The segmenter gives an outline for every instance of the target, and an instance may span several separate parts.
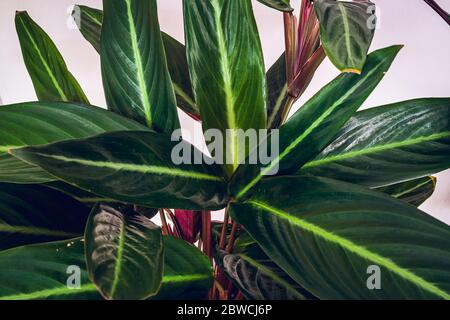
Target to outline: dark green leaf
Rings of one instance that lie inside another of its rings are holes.
[[[108,299],[120,300],[145,299],[155,295],[159,291],[162,281],[164,262],[164,248],[161,229],[146,217],[126,208],[122,205],[98,204],[92,211],[86,226],[85,237],[86,261],[90,279],[94,282],[103,296]]]
[[[179,128],[179,124],[174,91],[168,70],[157,14],[156,0],[103,0],[104,13],[101,40],[101,58],[103,82],[107,102],[109,109],[145,124],[159,132],[164,132],[171,134],[173,130]]]
[[[226,129],[230,130],[230,139],[224,139],[224,157],[227,152],[232,163],[226,166],[228,175],[232,174],[238,165],[240,156],[245,156],[248,151],[245,145],[245,141],[240,141],[237,136],[238,130],[266,128],[266,94],[265,71],[260,42],[250,0],[232,1],[217,0],[197,1],[184,0],[185,31],[188,60],[196,101],[201,113],[203,129],[219,129],[226,138]]]
[[[90,207],[94,206],[97,202],[114,202],[114,200],[98,196],[94,194],[78,188],[67,183],[60,181],[52,181],[45,183],[45,187],[46,186],[50,188],[61,192],[82,203],[86,206]]]
[[[32,102],[0,107],[0,181],[14,183],[41,183],[51,181],[56,179],[38,168],[25,163],[6,154],[8,150],[26,146],[46,144],[57,141],[91,136],[105,132],[129,130],[146,130],[146,128],[138,123],[102,109],[95,107],[69,103],[41,102]]]
[[[283,106],[285,105],[288,98],[288,87],[286,75],[286,69],[285,54],[283,54],[273,65],[268,71],[266,75],[267,79],[268,93],[268,107],[267,113],[268,123],[267,127],[271,129],[277,128],[281,125],[282,117]]]
[[[323,178],[307,177],[298,176],[274,178],[261,181],[252,197],[242,204],[236,203],[231,206],[231,215],[241,223],[262,248],[269,257],[304,288],[320,299],[450,299],[450,227],[415,208],[381,193],[375,192],[358,186]],[[373,284],[371,266],[379,267],[380,289],[370,290],[368,284]]]
[[[293,280],[269,258],[264,253],[256,243],[247,247],[242,251],[230,254],[222,250],[217,255],[216,260],[229,278],[236,284],[247,299],[252,300],[299,300],[312,299],[311,295],[307,293]]]
[[[167,34],[163,32],[161,33],[167,59],[168,68],[173,84],[177,99],[177,104],[183,111],[196,117],[199,117],[199,112],[195,103],[190,80],[185,46]],[[100,53],[100,44],[101,30],[103,18],[103,11],[80,5],[75,8],[73,15],[75,20],[79,22],[79,27],[82,34],[92,45]]]
[[[101,295],[97,291],[96,287],[89,280],[85,265],[84,242],[80,238],[72,240],[61,242],[27,246],[0,252],[0,300],[65,299],[101,299]],[[198,249],[181,240],[170,237],[164,237],[164,274],[160,292],[152,299],[186,299],[186,295],[190,299],[204,298],[212,282],[212,271],[208,258],[201,253]],[[67,287],[67,282],[72,273],[68,273],[68,266],[78,266],[81,272],[80,289],[72,289]]]
[[[388,194],[393,197],[415,206],[419,206],[427,200],[433,193],[435,189],[436,185],[436,178],[430,176],[400,183],[376,189],[379,191]]]
[[[258,0],[258,2],[259,2],[266,5],[267,6],[280,11],[286,12],[290,12],[294,10],[290,5],[290,0]]]
[[[316,158],[304,166],[300,172],[356,183],[371,187],[378,187],[429,175],[450,168],[450,98],[433,98],[406,101],[358,112],[339,132],[336,139]]]
[[[325,52],[335,66],[343,72],[360,73],[365,63],[368,51],[374,35],[376,18],[371,9],[376,7],[373,3],[369,1],[350,2],[331,0],[316,0],[314,3],[315,11],[320,24],[320,36]]]
[[[202,160],[203,164],[196,165],[194,161],[203,155],[191,145],[185,142],[171,142],[169,136],[151,131],[138,131],[136,132],[122,132],[106,134],[83,140],[75,140],[39,147],[32,147],[13,151],[14,155],[26,161],[39,166],[59,178],[83,189],[105,197],[128,203],[157,208],[180,208],[193,210],[212,209],[219,209],[224,207],[228,200],[225,190],[225,186],[220,169],[215,165],[206,165],[207,160]],[[189,164],[183,164],[178,165],[173,162],[171,153],[180,145],[186,154],[190,153],[188,160]]]
[[[263,176],[274,173],[289,174],[297,171],[300,167],[313,158],[330,143],[338,131],[349,119],[375,88],[384,76],[402,46],[391,46],[371,53],[361,75],[351,74],[342,74],[323,88],[314,96],[279,129],[279,139],[272,140],[273,135],[268,138],[268,152],[272,149],[271,143],[279,143],[279,152],[267,166],[246,164],[241,166],[233,178],[230,190],[237,198],[244,196]],[[255,153],[260,151],[255,149]]]
[[[103,11],[101,10],[82,5],[76,5],[73,10],[72,15],[76,23],[78,28],[83,36],[95,49],[100,54],[100,46],[101,32],[103,17]]]
[[[89,214],[89,209],[79,202],[64,194],[46,187],[38,185],[24,185],[0,183],[0,250],[27,244],[59,240],[72,238],[83,234],[85,223]]]
[[[22,50],[22,54],[39,100],[44,101],[59,101],[78,102],[89,103],[79,84],[69,71],[60,53],[51,39],[29,16],[27,12],[17,12],[15,20],[17,32]]]

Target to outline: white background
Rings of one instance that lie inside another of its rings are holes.
[[[405,46],[383,81],[364,105],[364,108],[420,97],[439,97],[450,96],[450,28],[438,15],[421,0],[371,0],[377,4],[380,23],[371,50],[395,44],[404,44]],[[0,95],[4,104],[8,104],[36,100],[32,84],[23,63],[14,25],[15,10],[27,10],[31,16],[52,38],[61,52],[71,71],[80,83],[93,105],[104,106],[105,102],[101,81],[99,56],[95,51],[82,37],[78,30],[69,28],[71,5],[76,3],[101,8],[101,0],[0,0]],[[281,14],[254,1],[254,8],[265,56],[266,68],[270,67],[282,52],[284,45]],[[423,210],[450,224],[450,171],[437,174],[438,180],[437,189],[433,197],[422,206]],[[183,30],[181,0],[158,0],[161,29],[183,42]],[[298,107],[329,81],[339,74],[327,59],[319,69],[311,85],[297,104]],[[200,130],[199,126],[191,123],[189,119],[182,115],[182,125],[189,129]],[[450,11],[450,0],[438,1],[446,10]],[[292,4],[298,13],[299,0],[292,0]]]

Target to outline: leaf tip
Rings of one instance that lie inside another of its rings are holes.
[[[341,72],[346,73],[352,73],[360,75],[362,71],[361,69],[351,68],[346,68],[342,70],[341,71]]]

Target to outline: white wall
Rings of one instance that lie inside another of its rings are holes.
[[[394,44],[405,44],[404,48],[381,84],[363,106],[368,107],[419,97],[437,97],[450,96],[450,83],[448,77],[450,73],[450,29],[444,21],[421,0],[372,0],[378,5],[381,24],[376,33],[372,48],[375,49]],[[99,56],[82,37],[78,31],[67,28],[70,17],[70,6],[76,3],[101,8],[101,0],[0,0],[0,95],[4,104],[35,100],[36,96],[22,60],[14,25],[15,10],[26,10],[50,35],[64,56],[69,68],[81,84],[92,103],[99,106],[105,105],[101,81]],[[263,45],[267,69],[276,60],[283,50],[282,16],[276,11],[269,9],[254,1],[255,12]],[[437,190],[431,199],[421,209],[450,224],[450,170],[437,175],[438,181]],[[161,28],[179,40],[183,42],[183,32],[181,0],[158,0]],[[326,60],[318,71],[314,80],[297,105],[300,105],[324,85],[338,74],[337,70]],[[182,122],[185,127],[200,130],[199,126],[192,123],[184,116]],[[444,8],[450,12],[450,0],[439,0]],[[292,0],[292,4],[298,10],[300,0]]]

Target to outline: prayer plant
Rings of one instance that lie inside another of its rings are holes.
[[[431,175],[450,168],[450,98],[423,98],[357,111],[388,71],[403,46],[395,45],[368,53],[375,29],[374,5],[367,1],[303,0],[297,18],[287,0],[259,0],[284,16],[286,51],[266,73],[260,41],[250,0],[183,0],[185,45],[160,31],[155,0],[103,0],[103,11],[76,5],[73,14],[82,34],[100,54],[107,110],[92,106],[50,37],[24,12],[16,12],[16,27],[24,59],[39,101],[0,106],[0,299],[450,299],[450,227],[416,208],[433,193],[436,181]],[[177,107],[202,124],[205,133],[212,129],[230,138],[217,145],[227,150],[227,161],[171,136],[180,126]],[[342,72],[289,117],[291,107],[303,93],[326,56]],[[239,130],[251,132],[270,128],[270,135],[253,147],[238,138]],[[278,150],[269,163],[242,161],[256,158],[264,143]],[[180,148],[189,161],[175,164],[172,153]],[[225,209],[223,221],[212,221],[210,212]],[[161,227],[151,221],[157,214],[161,218]]]

